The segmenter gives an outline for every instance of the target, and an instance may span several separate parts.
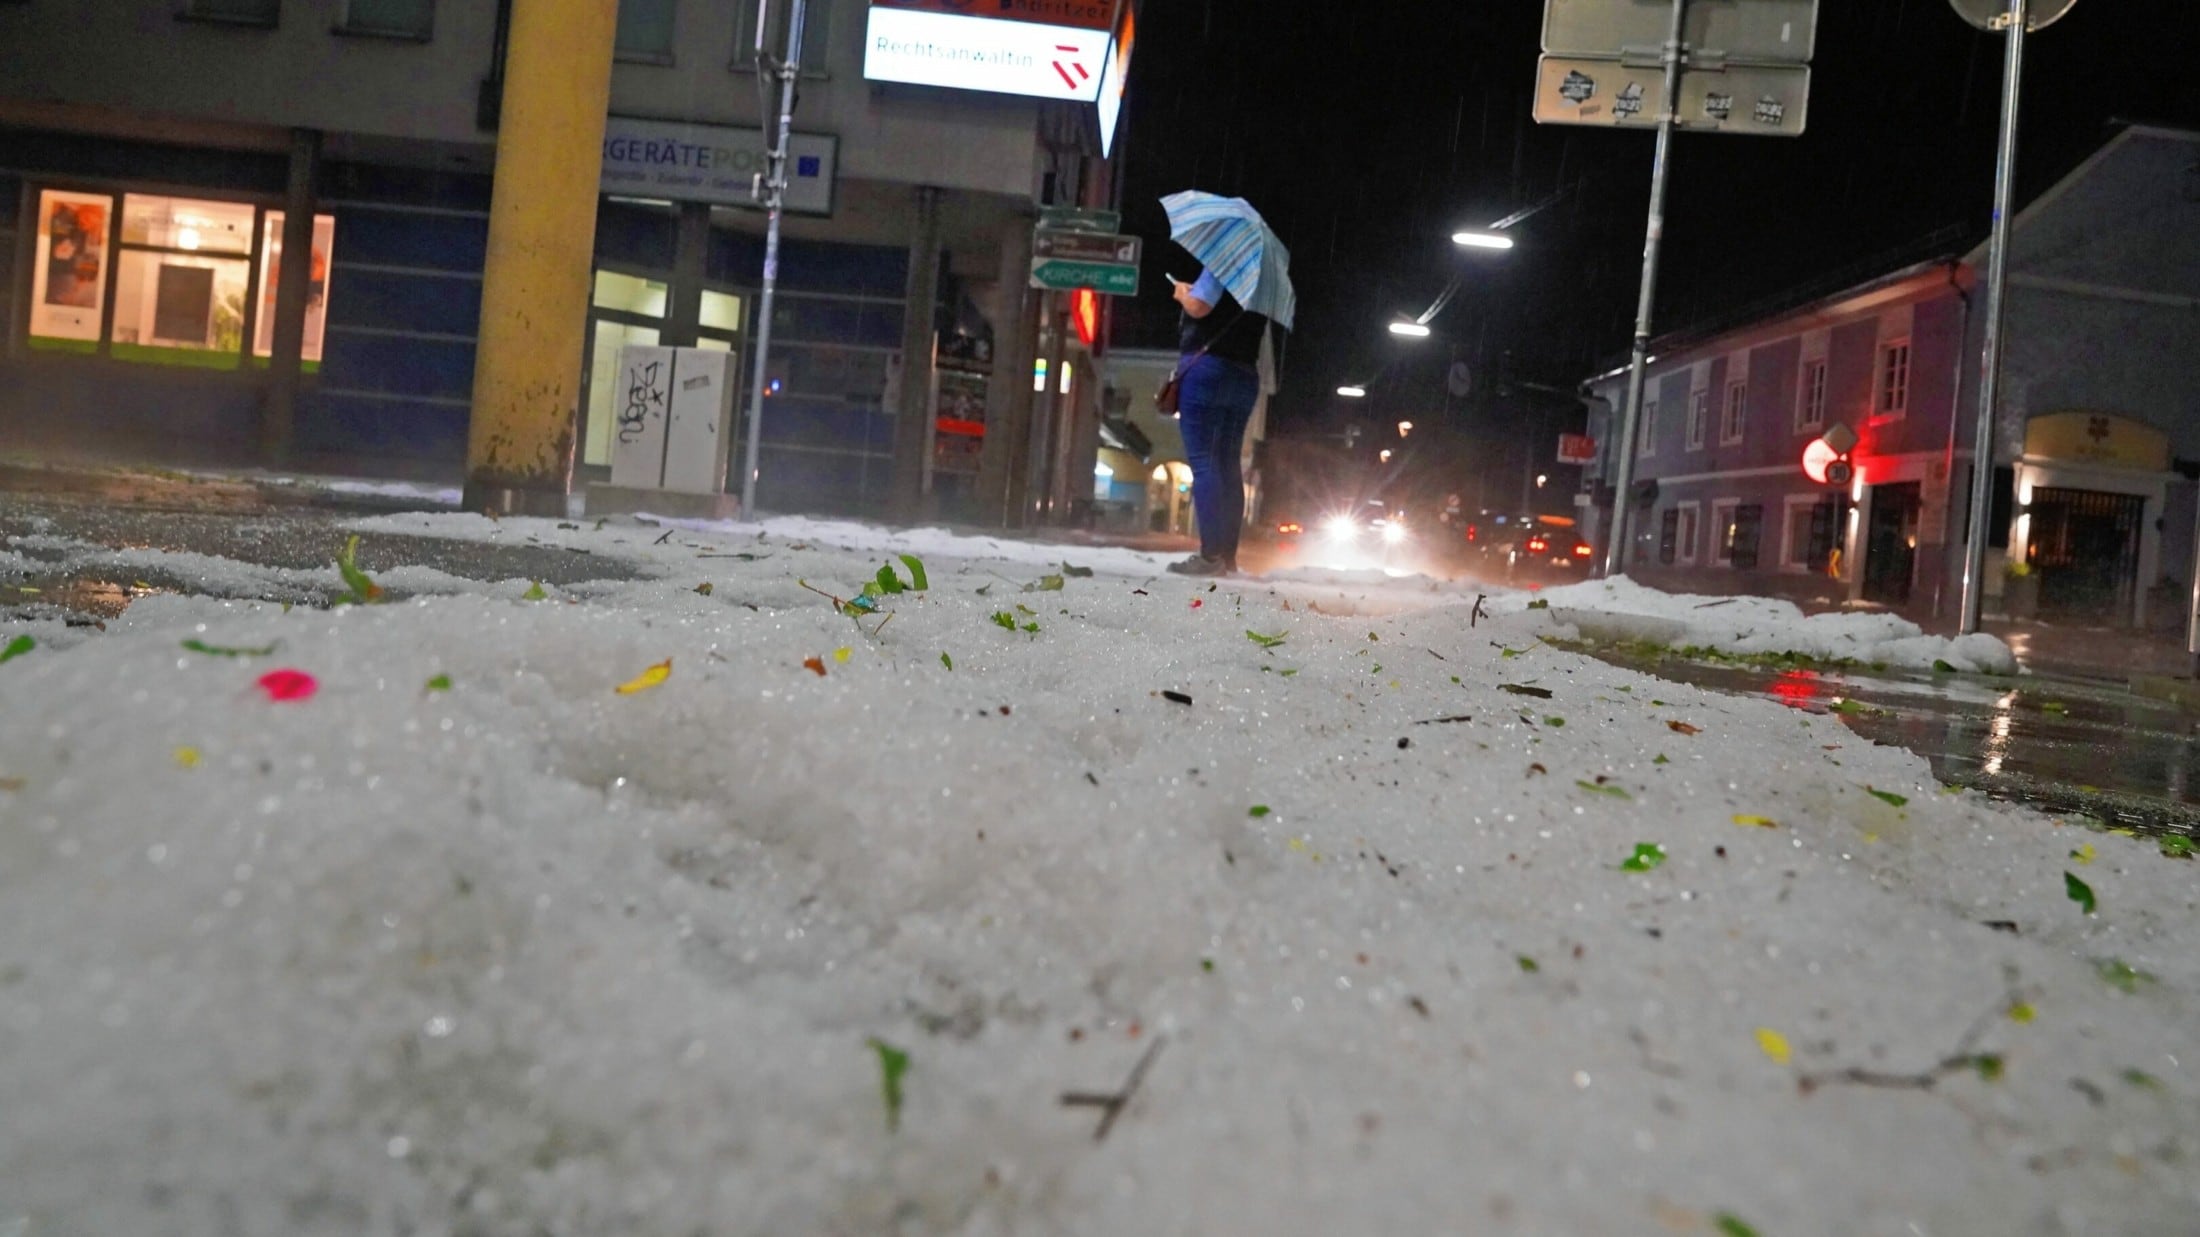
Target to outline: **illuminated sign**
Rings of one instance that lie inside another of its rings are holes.
[[[863,72],[866,79],[1088,103],[1097,101],[1110,41],[1107,30],[874,5],[869,11]]]
[[[1106,159],[1111,153],[1127,86],[1127,71],[1134,44],[1135,30],[1133,9],[1126,3],[1117,34],[1109,49],[1109,55],[1101,75],[1097,109],[1101,157]]]
[[[767,170],[769,144],[762,129],[724,127],[613,116],[607,119],[600,177],[601,193],[626,197],[706,202],[745,207],[760,207],[751,191],[754,176]],[[837,139],[830,136],[792,133],[789,144],[785,208],[792,213],[827,215],[832,212]]]
[[[1079,341],[1088,348],[1094,345],[1098,335],[1099,317],[1099,296],[1091,287],[1081,287],[1071,291],[1069,305],[1070,316]]]

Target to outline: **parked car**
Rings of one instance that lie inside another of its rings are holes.
[[[1524,572],[1543,579],[1555,574],[1586,575],[1593,559],[1593,548],[1578,536],[1574,518],[1560,515],[1514,513],[1484,510],[1466,523],[1463,535],[1470,557],[1509,575]]]

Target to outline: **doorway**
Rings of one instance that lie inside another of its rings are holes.
[[[2033,491],[2027,557],[2039,577],[2039,604],[2041,613],[2124,626],[2132,619],[2145,500],[2143,496],[2084,490],[2041,487]]]
[[[1915,575],[1916,551],[1922,507],[1921,484],[1917,482],[1881,484],[1872,489],[1869,523],[1866,529],[1863,598],[1893,606],[1905,605],[1910,599]]]

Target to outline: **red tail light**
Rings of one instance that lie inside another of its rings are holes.
[[[1546,552],[1548,545],[1547,539],[1541,536],[1532,536],[1527,543],[1528,550],[1532,553],[1540,554]]]
[[[1575,557],[1583,558],[1587,558],[1591,556],[1593,552],[1591,546],[1585,542],[1577,542],[1572,550]]]
[[[1278,525],[1276,530],[1280,534],[1297,534],[1303,531],[1302,526],[1297,522],[1291,522],[1287,521]]]
[[[1465,538],[1469,543],[1478,540],[1478,527],[1470,524],[1466,527]]]

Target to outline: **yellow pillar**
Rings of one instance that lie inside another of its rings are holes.
[[[512,6],[497,146],[470,422],[465,506],[468,510],[563,516],[571,478],[604,134],[616,29],[617,0],[516,0]]]

